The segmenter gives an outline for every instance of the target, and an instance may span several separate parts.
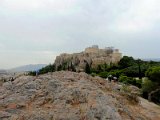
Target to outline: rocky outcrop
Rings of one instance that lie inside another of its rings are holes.
[[[126,99],[125,95],[120,93],[120,91],[116,89],[117,83],[109,83],[105,80],[101,78],[97,77],[92,77],[84,73],[65,72],[61,71],[61,72],[50,73],[36,77],[28,76],[21,76],[12,81],[7,82],[3,83],[0,87],[0,120],[108,120],[106,119],[113,120],[143,120],[160,119],[159,113],[153,110],[149,110],[150,107],[143,108],[140,104],[132,104],[130,100]]]
[[[85,51],[81,52],[82,53],[66,54],[67,53],[61,54],[62,55],[56,57],[55,64],[56,68],[58,68],[60,66],[66,67],[64,69],[71,65],[72,63],[75,66],[77,71],[81,71],[81,70],[83,71],[86,64],[86,62],[93,68],[95,68],[98,66],[96,65],[103,64],[107,63],[105,64],[115,63],[119,62],[122,56],[121,52],[120,54],[118,50],[119,49],[107,48],[103,49],[99,49],[98,46],[91,46],[93,47],[86,48]]]

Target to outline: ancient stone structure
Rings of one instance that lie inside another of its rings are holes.
[[[91,46],[93,47],[89,47],[85,49],[86,50],[80,53],[69,54],[65,53],[64,53],[59,56],[57,56],[55,62],[56,68],[58,68],[58,66],[63,65],[70,66],[68,65],[73,64],[76,68],[77,71],[82,70],[82,72],[85,66],[86,62],[93,68],[97,67],[100,64],[106,64],[104,63],[108,64],[115,63],[119,62],[122,56],[122,55],[119,51],[118,49],[114,49],[113,47],[107,47],[103,49],[101,49],[96,45]]]

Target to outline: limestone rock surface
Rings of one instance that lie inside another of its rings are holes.
[[[134,105],[115,89],[116,83],[109,83],[105,80],[98,77],[92,77],[84,73],[80,73],[68,72],[60,71],[62,72],[58,72],[50,73],[36,77],[28,76],[22,76],[17,78],[13,81],[8,83],[4,83],[0,87],[0,120],[153,120],[160,120],[159,111],[150,110],[149,107],[144,107],[140,104],[136,104]]]

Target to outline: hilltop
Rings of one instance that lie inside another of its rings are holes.
[[[113,120],[156,120],[160,119],[160,107],[154,104],[152,104],[140,98],[140,102],[135,102],[132,98],[128,97],[124,92],[118,91],[121,89],[117,83],[112,83],[108,82],[104,79],[97,77],[91,77],[90,75],[83,73],[78,73],[66,71],[60,71],[62,72],[57,72],[41,75],[37,77],[29,76],[21,76],[17,78],[11,82],[7,82],[3,83],[0,87],[0,119],[3,120],[65,120],[104,120],[108,119]]]
[[[55,63],[54,63],[57,70],[60,69],[66,70],[68,67],[73,66],[75,67],[75,71],[84,71],[86,64],[87,64],[92,68],[97,68],[98,65],[103,64],[111,64],[118,63],[122,57],[122,53],[120,53],[118,49],[114,49],[113,47],[107,47],[103,49],[101,49],[96,45],[91,46],[93,47],[89,47],[87,48],[83,51],[79,53],[75,53],[71,54],[64,53],[56,57]]]

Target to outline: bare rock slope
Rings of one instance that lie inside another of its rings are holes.
[[[132,104],[131,101],[127,100],[125,96],[119,93],[116,89],[117,85],[114,83],[108,83],[103,79],[96,77],[92,77],[84,73],[61,72],[50,73],[40,76],[36,77],[28,76],[22,76],[18,78],[12,82],[8,82],[4,83],[0,87],[0,120],[160,120],[159,112],[159,108],[157,105],[156,112],[154,109],[150,109],[150,106],[146,106],[146,100],[144,104]]]

